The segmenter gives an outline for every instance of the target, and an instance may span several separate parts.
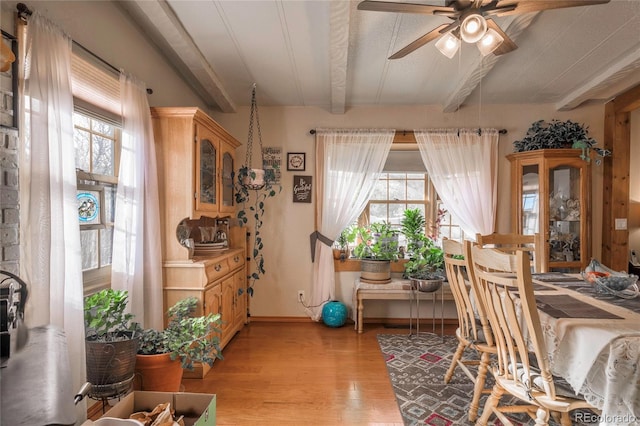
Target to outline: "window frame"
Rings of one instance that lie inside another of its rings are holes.
[[[103,117],[99,112],[89,111],[84,107],[74,107],[74,114],[78,114],[89,119],[89,128],[77,125],[74,119],[74,136],[77,129],[90,133],[89,148],[90,168],[94,166],[91,162],[92,156],[92,136],[99,136],[113,140],[113,149],[114,175],[105,175],[76,168],[77,188],[101,191],[102,215],[103,219],[100,224],[79,224],[79,231],[98,230],[97,254],[98,258],[98,267],[82,271],[84,295],[86,296],[107,288],[111,288],[111,264],[100,267],[101,261],[100,230],[111,228],[113,236],[114,222],[108,222],[104,214],[104,186],[112,186],[117,194],[118,177],[122,144],[122,129],[120,124],[107,117]],[[114,131],[113,136],[92,130],[92,120],[100,121],[113,127]]]

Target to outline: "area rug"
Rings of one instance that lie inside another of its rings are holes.
[[[450,365],[457,343],[455,336],[440,336],[430,333],[420,333],[419,335],[397,334],[379,334],[377,339],[386,362],[388,372],[405,425],[429,425],[436,426],[467,425],[474,424],[468,421],[468,411],[473,392],[473,384],[460,368],[456,368],[454,375],[448,384],[444,384],[443,378]],[[526,425],[535,423],[525,414],[514,414],[509,416],[515,425]],[[493,416],[488,424],[499,426],[501,422]],[[482,395],[480,402],[480,413],[483,407],[488,395]],[[468,350],[465,354],[465,359],[471,359],[473,352]],[[508,401],[503,397],[502,403],[515,404],[516,400]],[[487,383],[492,383],[492,379],[488,376]],[[549,425],[558,425],[551,420]],[[576,426],[582,423],[573,422]]]

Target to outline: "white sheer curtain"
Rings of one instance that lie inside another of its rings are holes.
[[[316,321],[321,319],[322,303],[334,299],[335,289],[335,274],[331,247],[331,243],[347,225],[354,221],[364,208],[382,171],[395,134],[395,130],[326,130],[318,129],[316,135],[316,229],[311,238],[312,250],[315,254],[314,269],[310,305],[307,314]]]
[[[415,130],[414,132],[423,161],[433,184],[448,211],[457,219],[465,233],[475,239],[475,233],[488,234],[494,232],[497,200],[497,159],[499,132],[495,129],[438,129],[434,130]]]
[[[49,324],[59,327],[65,331],[71,368],[73,390],[77,391],[85,381],[85,363],[82,277],[79,224],[76,198],[77,192],[73,135],[73,101],[71,89],[71,39],[61,30],[36,11],[28,20],[25,44],[27,56],[24,60],[22,98],[20,159],[21,275],[30,286],[29,298],[26,307],[26,323],[31,327]],[[86,404],[77,405],[78,419],[86,419]]]
[[[162,277],[158,187],[157,180],[156,158],[151,120],[145,85],[133,77],[122,72],[120,78],[123,124],[122,143],[115,213],[112,268],[112,288],[129,291],[129,306],[137,321],[147,328],[163,329]]]

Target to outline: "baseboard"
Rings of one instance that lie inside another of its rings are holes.
[[[291,323],[295,323],[316,322],[310,318],[305,316],[305,317],[278,316],[276,316],[250,316],[250,322],[278,322]]]
[[[277,323],[275,322],[284,323],[314,323],[315,321],[308,317],[272,316],[251,316],[251,322]],[[408,324],[409,318],[376,318],[364,317],[364,323],[369,324]],[[456,318],[444,318],[443,322],[445,326],[450,325],[456,325],[457,327],[458,322]],[[420,324],[427,324],[431,325],[432,321],[430,318],[420,318]],[[354,322],[352,319],[348,318],[346,322],[348,324],[353,324]],[[440,318],[436,318],[436,323],[440,322]]]

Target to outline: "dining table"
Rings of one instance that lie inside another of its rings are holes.
[[[576,413],[576,422],[605,425],[640,425],[640,297],[625,298],[606,292],[597,291],[593,284],[583,280],[579,274],[549,273],[533,273],[534,293],[553,375],[564,378],[575,392],[580,394],[592,405],[600,410],[599,414]]]

